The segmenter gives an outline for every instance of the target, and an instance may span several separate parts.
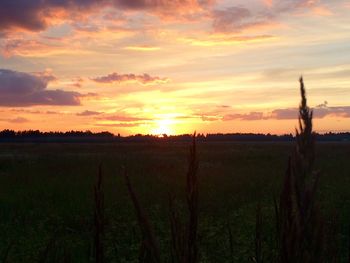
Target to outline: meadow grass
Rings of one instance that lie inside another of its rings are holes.
[[[109,262],[137,262],[139,250],[140,234],[133,207],[127,191],[120,167],[126,163],[130,177],[144,208],[148,214],[159,240],[160,250],[168,253],[171,247],[169,217],[169,191],[175,196],[179,212],[185,219],[186,197],[184,193],[186,173],[188,166],[188,143],[134,143],[116,144],[74,144],[56,145],[52,144],[28,145],[21,144],[15,145],[3,144],[0,149],[1,188],[0,195],[0,229],[1,233],[0,248],[3,253],[11,242],[14,242],[9,252],[8,262],[36,262],[40,251],[44,250],[52,236],[57,232],[57,246],[66,246],[71,254],[72,262],[87,262],[91,254],[94,210],[93,186],[95,185],[98,166],[103,159],[103,171],[106,223],[106,244],[105,255]],[[294,146],[288,143],[228,143],[202,143],[197,145],[199,186],[199,245],[201,262],[249,262],[254,253],[256,206],[260,201],[263,218],[263,239],[262,247],[266,258],[270,257],[269,247],[274,245],[275,222],[273,196],[279,195],[289,154]],[[339,230],[338,234],[339,252],[343,263],[347,259],[348,227],[350,216],[350,162],[350,143],[318,143],[317,148],[317,158],[314,165],[321,171],[319,190],[319,203],[324,214],[332,214],[334,210],[338,211]],[[230,243],[228,226],[230,226],[232,239]]]

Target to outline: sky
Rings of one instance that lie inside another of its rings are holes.
[[[282,134],[293,133],[297,124],[297,108],[300,100],[298,79],[302,74],[306,86],[309,106],[314,109],[314,127],[317,132],[332,132],[350,131],[350,0],[138,0],[0,0],[0,129],[56,131],[80,130],[105,131],[126,135],[139,133],[146,134],[158,134],[209,133],[249,132]]]

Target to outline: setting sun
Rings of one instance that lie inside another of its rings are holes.
[[[164,136],[162,135],[173,135],[174,133],[172,126],[174,125],[174,121],[170,119],[163,119],[155,122],[156,128],[151,131],[151,134],[156,135],[162,137]]]

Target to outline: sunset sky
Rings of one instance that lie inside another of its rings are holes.
[[[196,131],[202,133],[253,132],[292,133],[297,123],[297,108],[299,101],[298,76],[304,75],[310,106],[315,110],[315,129],[320,132],[350,130],[350,1],[345,0],[110,0],[0,0],[0,129],[39,129],[45,131],[87,130],[96,131],[108,131],[125,135],[138,133],[149,134],[181,134]]]

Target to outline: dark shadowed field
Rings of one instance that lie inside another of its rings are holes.
[[[121,167],[125,166],[140,200],[150,217],[155,231],[160,238],[160,246],[165,258],[170,250],[168,196],[172,192],[178,199],[177,205],[186,209],[184,204],[185,178],[187,166],[188,143],[155,142],[151,143],[79,144],[0,144],[0,257],[7,257],[7,262],[63,262],[58,259],[68,258],[73,262],[88,262],[91,257],[94,200],[93,191],[99,164],[102,163],[104,192],[105,196],[106,235],[105,246],[107,262],[137,262],[140,239],[139,230],[133,207],[128,195],[122,175]],[[263,253],[268,262],[273,253],[275,225],[273,197],[279,195],[288,157],[293,147],[292,143],[243,143],[222,142],[218,143],[198,143],[199,173],[199,197],[200,207],[199,224],[200,262],[252,262],[250,258],[254,255],[254,241],[256,209],[257,203],[261,201],[263,221]],[[336,218],[340,234],[337,239],[342,257],[346,263],[350,217],[350,143],[318,143],[316,149],[316,168],[321,171],[319,198],[325,218]]]

